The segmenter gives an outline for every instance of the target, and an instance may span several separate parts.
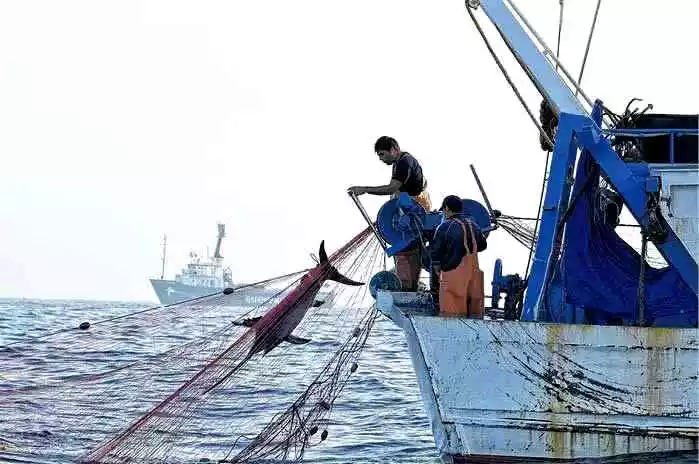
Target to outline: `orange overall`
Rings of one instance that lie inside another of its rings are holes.
[[[441,271],[440,276],[439,303],[441,316],[465,316],[471,318],[482,318],[484,311],[484,298],[483,273],[479,268],[476,242],[472,224],[468,220],[465,225],[461,220],[455,219],[462,228],[466,253],[457,268],[450,271]],[[468,246],[466,229],[467,225],[471,234],[471,247]]]
[[[394,256],[395,262],[396,273],[401,283],[402,291],[417,291],[419,279],[422,268],[422,249],[418,246],[417,248],[409,251],[398,253]],[[431,211],[432,206],[428,191],[425,187],[420,194],[410,197],[423,207],[426,212]]]

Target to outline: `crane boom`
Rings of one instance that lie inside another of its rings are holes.
[[[522,320],[540,320],[541,303],[552,268],[558,257],[563,228],[571,203],[570,198],[575,164],[579,150],[589,151],[644,231],[657,226],[655,215],[648,210],[649,199],[658,192],[653,190],[658,181],[649,177],[642,179],[637,177],[611,146],[601,129],[602,119],[602,108],[600,100],[592,104],[584,93],[580,92],[592,106],[591,113],[587,112],[572,90],[547,57],[551,52],[542,40],[510,0],[467,0],[467,7],[474,20],[473,10],[481,9],[495,27],[513,55],[539,92],[559,118],[552,159],[532,268],[527,287],[522,315]],[[667,237],[653,242],[667,262],[675,268],[682,279],[696,295],[699,291],[699,269],[696,261],[672,229],[668,228]],[[561,64],[556,63],[576,87],[580,90]],[[543,47],[543,52],[533,40],[532,34]],[[531,34],[524,29],[523,22]]]

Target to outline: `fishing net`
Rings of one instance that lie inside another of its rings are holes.
[[[536,245],[537,235],[534,228],[527,224],[528,219],[505,215],[501,215],[496,221],[497,225],[507,233],[519,243],[528,248],[532,248]],[[667,267],[667,263],[654,245],[649,243],[645,258],[648,265],[652,266],[653,268],[660,269]],[[639,237],[633,237],[628,234],[618,234],[641,255],[641,245],[637,243],[640,240],[632,240]],[[621,227],[631,227],[627,224],[623,224],[617,228],[617,233]]]
[[[280,335],[274,323],[263,328],[240,326],[242,320],[263,316],[304,285],[308,269],[255,284],[275,289],[274,296],[256,307],[230,306],[237,289],[166,307],[144,308],[85,324],[38,335],[0,346],[0,362],[5,367],[0,382],[0,408],[11,408],[15,420],[0,422],[0,435],[22,451],[38,454],[58,440],[69,457],[87,462],[181,462],[202,457],[201,447],[195,448],[193,441],[205,439],[207,447],[206,457],[241,462],[261,456],[293,461],[301,458],[305,449],[325,437],[315,431],[326,426],[333,402],[351,376],[376,314],[366,285],[356,287],[325,280],[305,316],[292,332],[294,337],[313,341],[303,345],[282,342],[266,355],[249,355],[250,349],[263,339]],[[333,267],[350,279],[366,283],[383,265],[381,246],[367,228],[327,259]],[[254,411],[261,403],[274,419],[263,423]],[[291,394],[299,399],[290,406],[282,401]]]
[[[358,325],[322,369],[320,373],[294,403],[282,413],[278,415],[254,438],[247,443],[241,450],[237,451],[236,442],[221,462],[236,463],[254,462],[263,459],[286,462],[298,462],[302,459],[306,448],[318,444],[326,439],[328,435],[327,429],[319,430],[328,426],[330,414],[335,401],[352,375],[358,368],[357,360],[366,342],[374,322],[379,315],[375,308],[369,308]]]
[[[536,231],[526,223],[523,219],[507,215],[503,215],[498,217],[496,221],[497,225],[505,231],[518,242],[528,248],[534,247],[536,240]]]

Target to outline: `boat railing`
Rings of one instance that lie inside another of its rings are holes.
[[[681,137],[695,137],[699,136],[699,129],[683,128],[623,128],[619,129],[606,129],[601,132],[608,136],[613,137],[618,141],[657,138],[662,137],[667,138],[667,152],[662,149],[662,143],[654,143],[653,148],[662,152],[660,159],[654,160],[660,162],[673,164],[678,163],[697,162],[696,140],[692,143],[678,149],[678,143]],[[646,159],[646,161],[652,162],[653,160]]]

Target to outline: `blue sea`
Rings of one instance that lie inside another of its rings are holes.
[[[245,313],[246,309],[217,306],[155,311],[94,326],[84,331],[73,329],[85,321],[99,321],[145,309],[149,304],[79,301],[0,300],[0,462],[70,463],[105,440],[173,391],[195,372],[195,366],[205,358],[195,359],[199,351],[193,349],[163,358],[161,353],[209,336],[213,343],[226,343],[224,337],[210,337]],[[403,334],[385,317],[378,318],[359,360],[359,366],[334,404],[326,440],[307,449],[305,463],[390,463],[439,464],[429,424],[421,400]],[[256,433],[294,401],[337,346],[337,338],[344,338],[356,325],[359,315],[319,313],[310,316],[300,335],[313,340],[305,345],[291,345],[247,366],[234,381],[193,414],[191,420],[178,431],[177,445],[168,462],[213,462],[223,457],[240,435]],[[695,456],[657,462],[687,463],[696,462]],[[96,379],[88,376],[98,372],[107,374]],[[18,391],[17,386],[36,387]]]

